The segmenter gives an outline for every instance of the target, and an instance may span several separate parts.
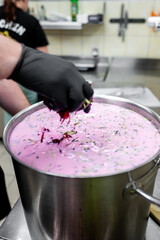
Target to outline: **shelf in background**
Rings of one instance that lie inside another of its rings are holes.
[[[68,30],[66,29],[71,30],[81,30],[82,28],[82,23],[76,22],[63,21],[59,22],[58,20],[58,22],[46,21],[40,21],[40,23],[43,29],[57,29]]]

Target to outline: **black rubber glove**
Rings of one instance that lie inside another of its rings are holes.
[[[45,97],[45,101],[50,104],[50,108],[51,108],[57,111],[61,110],[63,111],[68,110],[72,112],[79,109],[82,109],[82,104],[86,98],[90,101],[93,95],[93,90],[78,71],[74,65],[70,62],[62,59],[53,55],[44,53],[40,51],[22,45],[22,53],[19,61],[14,71],[9,78],[11,78],[25,87],[36,92]],[[85,111],[87,112],[87,107]]]

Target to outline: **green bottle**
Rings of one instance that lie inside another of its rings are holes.
[[[71,0],[71,15],[72,21],[76,21],[77,20],[78,8],[78,0]]]

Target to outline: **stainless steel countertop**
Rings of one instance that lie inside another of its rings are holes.
[[[119,57],[117,57],[107,61],[109,62],[105,73],[105,79],[100,81],[93,81],[93,85],[92,83],[93,88],[108,88],[129,87],[140,87],[149,88],[156,97],[160,100],[160,60],[147,59],[125,58]],[[152,109],[160,115],[160,108],[152,108]]]
[[[145,59],[127,58],[112,58],[109,62],[108,66],[107,73],[105,80],[103,82],[99,81],[95,81],[93,87],[97,88],[108,87],[131,86],[135,86],[139,85],[147,87],[151,87],[151,85],[159,84],[160,82],[160,60]]]

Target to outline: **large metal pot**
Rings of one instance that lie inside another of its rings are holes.
[[[159,157],[160,151],[143,165],[124,173],[107,176],[95,177],[83,177],[79,178],[62,176],[58,176],[45,172],[39,171],[27,166],[19,161],[11,152],[9,142],[11,134],[14,128],[25,116],[34,112],[44,107],[43,103],[38,103],[17,114],[7,125],[4,132],[4,143],[7,150],[12,156],[14,166],[22,202],[27,222],[31,236],[33,240],[116,240],[120,239],[125,240],[144,240],[149,213],[150,203],[154,203],[160,206],[160,200],[151,196],[153,192],[154,184],[159,164]],[[156,128],[160,129],[160,118],[151,110],[124,99],[115,97],[96,97],[93,101],[105,102],[131,109],[146,117],[152,121]]]

